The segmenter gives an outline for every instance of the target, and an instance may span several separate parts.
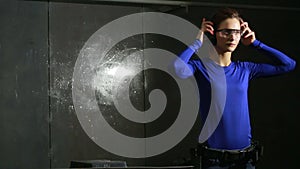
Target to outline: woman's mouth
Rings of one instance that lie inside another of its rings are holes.
[[[231,43],[225,44],[228,46],[233,47],[237,44]]]

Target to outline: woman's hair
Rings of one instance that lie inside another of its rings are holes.
[[[213,16],[211,19],[211,20],[214,24],[213,26],[216,31],[217,29],[222,21],[223,21],[229,18],[235,18],[239,20],[241,24],[243,21],[238,11],[234,9],[230,8],[225,8],[218,10]]]

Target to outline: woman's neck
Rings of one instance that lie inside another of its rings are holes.
[[[231,62],[231,56],[232,52],[222,52],[216,48],[217,53],[217,57],[216,55],[210,55],[210,58],[219,65],[224,67],[225,66],[229,66]]]

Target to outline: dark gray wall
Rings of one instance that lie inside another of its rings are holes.
[[[129,166],[144,165],[178,165],[184,163],[189,157],[189,150],[196,145],[199,124],[197,123],[188,135],[177,145],[165,153],[147,159],[138,159],[121,157],[107,152],[92,141],[83,130],[77,118],[72,99],[72,79],[75,62],[81,49],[90,36],[101,27],[113,20],[128,14],[145,11],[160,11],[170,13],[186,19],[198,26],[203,16],[209,17],[216,8],[212,6],[190,6],[189,8],[172,6],[113,3],[72,3],[33,1],[8,1],[0,1],[0,82],[1,86],[0,91],[0,168],[61,168],[68,167],[71,160],[88,160],[97,159],[126,160]],[[299,67],[295,71],[283,76],[257,80],[252,83],[249,92],[250,106],[254,138],[260,141],[265,147],[265,155],[261,164],[260,168],[295,168],[298,159],[294,152],[299,152],[298,111],[298,98],[300,94],[297,89],[299,85]],[[256,32],[257,38],[274,47],[279,48],[297,61],[300,50],[297,45],[297,40],[300,34],[295,25],[299,20],[300,10],[294,9],[298,6],[292,5],[293,9],[262,8],[262,5],[274,5],[278,7],[287,6],[283,4],[263,3],[258,1],[252,3],[257,6],[243,6],[239,8],[245,18]],[[126,44],[143,48],[155,47],[164,49],[178,54],[186,47],[170,38],[152,35],[142,35],[127,40]],[[114,121],[118,122],[126,133],[136,135],[146,135],[161,128],[167,121],[161,123],[160,127],[146,125],[135,128],[125,125],[120,117],[115,117]],[[246,47],[240,46],[233,59],[261,61],[259,54]],[[144,80],[148,82],[154,81],[156,85],[162,86],[170,96],[175,97],[160,79],[156,78],[157,73],[144,73],[145,78],[137,79],[137,84],[144,85]],[[138,96],[136,105],[143,107],[147,106],[143,93]],[[170,107],[166,113],[173,111],[174,107]],[[110,110],[111,114],[117,113],[116,110]]]
[[[49,127],[48,112],[49,108],[48,89],[49,82],[48,77],[48,47],[47,43],[48,39],[47,3],[33,2],[9,1],[0,1],[0,73],[0,129],[0,168],[45,168],[49,166],[48,149],[49,132],[48,125]]]

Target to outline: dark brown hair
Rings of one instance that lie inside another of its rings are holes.
[[[230,8],[223,8],[219,10],[212,16],[211,20],[214,24],[213,26],[216,31],[217,29],[222,21],[223,21],[229,18],[235,18],[239,20],[241,24],[243,21],[238,11],[234,9]]]

